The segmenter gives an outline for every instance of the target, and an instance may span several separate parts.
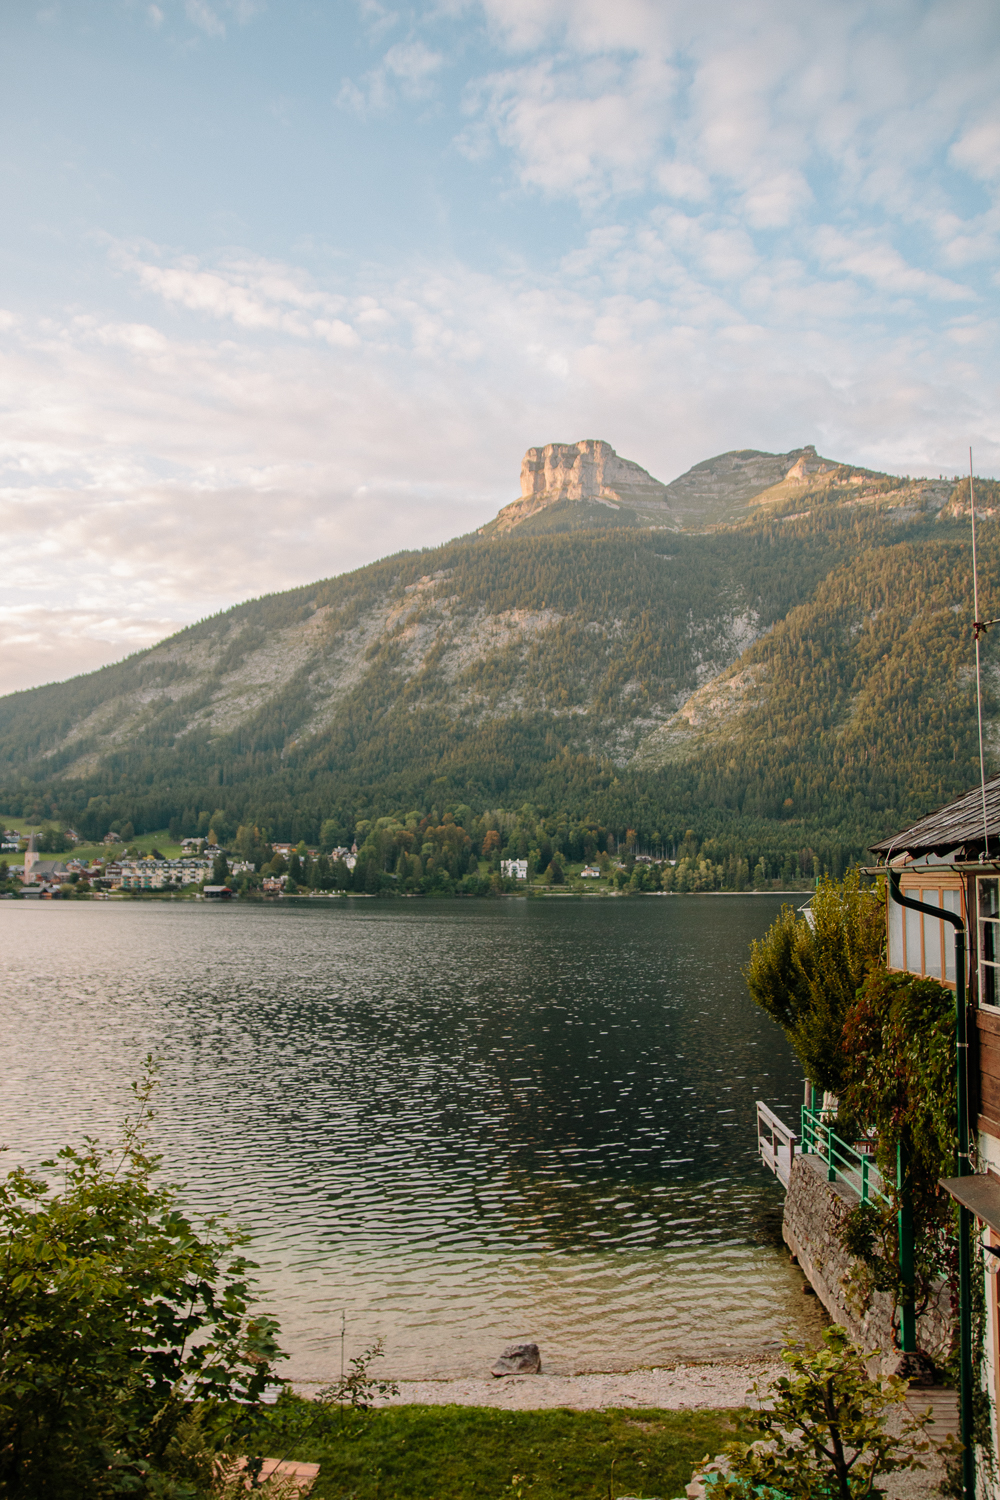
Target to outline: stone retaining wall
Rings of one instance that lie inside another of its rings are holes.
[[[839,1232],[846,1216],[858,1201],[857,1194],[840,1182],[827,1182],[825,1165],[817,1156],[797,1155],[794,1160],[783,1215],[783,1237],[831,1318],[846,1327],[853,1338],[869,1349],[880,1348],[886,1368],[895,1368],[901,1357],[894,1349],[892,1299],[888,1293],[873,1293],[869,1309],[863,1313],[849,1302],[842,1283],[853,1262],[840,1243]],[[948,1287],[942,1286],[934,1303],[917,1320],[917,1347],[937,1364],[943,1363],[951,1346],[953,1322]]]

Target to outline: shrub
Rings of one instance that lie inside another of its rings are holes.
[[[56,1191],[39,1177],[17,1168],[0,1181],[0,1494],[32,1500],[71,1495],[78,1500],[132,1493],[181,1500],[204,1494],[213,1477],[213,1454],[227,1452],[247,1429],[278,1354],[273,1319],[250,1316],[251,1264],[240,1252],[245,1236],[213,1219],[198,1227],[180,1210],[177,1189],[154,1181],[160,1161],[145,1146],[155,1074],[147,1060],[147,1074],[134,1088],[136,1108],[124,1121],[120,1143],[110,1149],[87,1137],[81,1150],[68,1145],[45,1168],[62,1167],[63,1183]]]
[[[869,1377],[866,1362],[873,1356],[849,1341],[845,1329],[834,1324],[824,1330],[820,1348],[803,1350],[788,1342],[781,1356],[789,1371],[760,1394],[768,1404],[744,1419],[744,1429],[750,1440],[728,1445],[729,1477],[710,1486],[711,1500],[746,1500],[763,1493],[794,1500],[864,1500],[883,1492],[876,1487],[879,1478],[898,1471],[925,1468],[921,1458],[932,1446],[922,1435],[931,1415],[905,1420],[900,1437],[886,1432],[886,1417],[907,1398],[907,1381],[895,1376]]]

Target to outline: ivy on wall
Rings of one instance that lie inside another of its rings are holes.
[[[880,1211],[870,1204],[848,1216],[845,1246],[864,1266],[872,1287],[899,1293],[897,1214],[906,1195],[914,1218],[916,1310],[926,1306],[934,1285],[950,1275],[954,1250],[952,1202],[938,1187],[939,1178],[953,1173],[957,1146],[955,1103],[955,995],[935,980],[877,969],[869,973],[846,1017],[842,1034],[844,1084],[840,1097],[840,1119],[850,1120],[853,1131],[875,1138],[877,1163],[890,1197],[890,1206]],[[903,1185],[896,1184],[899,1152],[906,1167]]]

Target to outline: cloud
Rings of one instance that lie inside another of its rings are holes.
[[[176,622],[168,617],[117,618],[99,610],[31,607],[0,608],[0,658],[3,662],[0,692],[12,692],[94,670],[135,651],[147,648],[173,632]]]
[[[955,165],[975,176],[986,181],[993,181],[1000,177],[1000,119],[993,118],[976,122],[965,129],[961,137],[952,146],[949,153],[950,158]]]
[[[600,435],[663,479],[724,448],[816,445],[830,455],[900,472],[952,472],[970,439],[985,473],[1000,468],[994,330],[1000,219],[1000,136],[994,99],[1000,37],[986,0],[804,7],[795,0],[709,0],[697,7],[656,0],[451,0],[405,14],[362,0],[353,63],[329,123],[363,154],[369,129],[378,147],[420,162],[438,215],[426,236],[397,236],[393,176],[373,185],[373,231],[322,246],[305,216],[286,235],[307,253],[215,248],[200,222],[180,246],[104,239],[111,275],[67,278],[80,300],[36,313],[29,298],[0,313],[0,371],[6,415],[0,446],[0,519],[5,529],[5,599],[18,673],[34,650],[43,676],[131,648],[143,632],[197,618],[238,599],[352,567],[393,549],[432,543],[480,524],[516,494],[520,457],[530,444]],[[163,0],[136,12],[162,31],[221,40],[261,11],[251,0]],[[260,165],[257,122],[245,164]]]
[[[820,258],[825,264],[868,280],[881,290],[895,296],[919,296],[952,301],[973,299],[974,295],[971,289],[942,276],[910,265],[896,249],[882,240],[873,232],[849,235],[825,226],[816,236],[815,243]]]
[[[203,0],[185,0],[185,12],[190,22],[201,30],[207,35],[214,38],[221,38],[225,36],[225,25],[214,10]]]
[[[338,105],[364,119],[370,114],[386,111],[400,99],[410,102],[424,101],[433,95],[435,78],[445,63],[444,54],[430,49],[420,38],[392,45],[383,56],[380,66],[366,73],[359,84],[348,78],[343,79],[337,98]]]
[[[569,66],[565,60],[545,59],[486,77],[468,91],[466,109],[471,116],[481,113],[501,144],[514,154],[521,183],[556,196],[578,196],[588,202],[610,194],[642,190],[656,161],[666,127],[663,107],[672,90],[674,71],[654,59],[625,60],[603,58]],[[459,140],[460,147],[475,134],[467,131]]]
[[[3,687],[70,673],[243,598],[333,574],[398,548],[432,543],[475,528],[516,495],[520,458],[528,445],[597,434],[665,480],[714,452],[742,446],[782,449],[811,440],[833,456],[907,472],[954,468],[955,432],[971,432],[983,468],[1000,460],[1000,435],[979,370],[990,350],[968,338],[967,323],[856,336],[860,292],[849,281],[819,282],[801,262],[763,263],[743,229],[664,210],[657,228],[595,230],[587,251],[553,277],[488,275],[460,265],[357,269],[338,286],[321,286],[298,267],[242,256],[207,265],[148,248],[115,258],[145,301],[144,317],[127,323],[86,315],[17,321],[0,337],[0,378],[10,406],[0,451],[0,520],[5,536],[5,600],[12,650]],[[839,265],[862,255],[864,272],[906,280],[893,257],[843,236],[825,251]],[[352,330],[349,344],[322,336],[324,321]]]

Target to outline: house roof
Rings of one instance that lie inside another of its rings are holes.
[[[871,846],[872,852],[889,858],[907,852],[915,856],[928,853],[945,854],[963,847],[966,858],[981,855],[984,845],[983,789],[977,786],[891,838]],[[987,780],[985,786],[985,826],[990,842],[990,856],[1000,855],[1000,774]]]

